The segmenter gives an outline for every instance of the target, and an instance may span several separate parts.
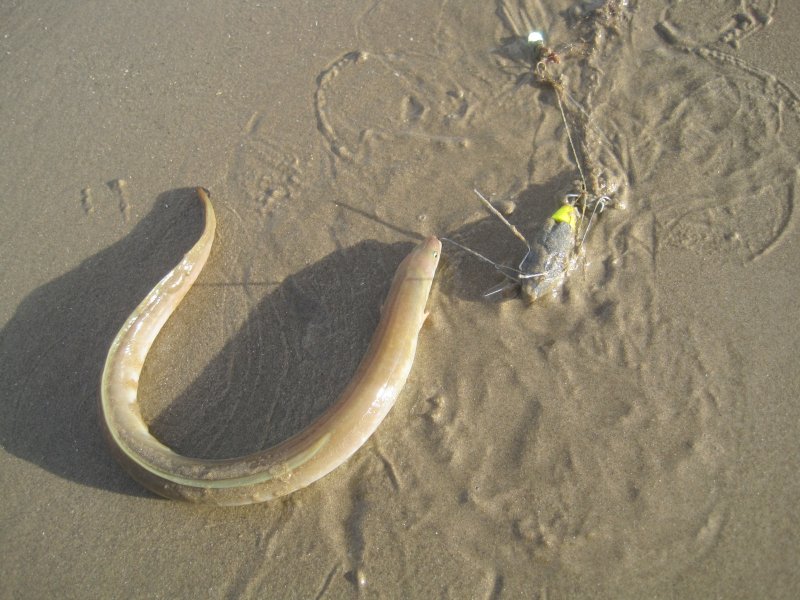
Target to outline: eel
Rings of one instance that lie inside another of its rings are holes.
[[[289,494],[314,482],[342,464],[363,445],[388,413],[402,389],[412,367],[420,330],[428,315],[426,306],[441,252],[441,241],[431,236],[415,247],[399,265],[382,309],[380,320],[365,354],[349,383],[335,402],[306,428],[272,447],[241,457],[217,459],[193,458],[179,454],[153,436],[143,418],[137,397],[139,377],[148,352],[161,329],[193,284],[208,259],[215,235],[216,217],[206,190],[197,187],[197,194],[205,211],[205,226],[198,240],[182,259],[146,296],[127,319],[111,345],[102,374],[100,401],[100,422],[112,453],[130,475],[145,488],[167,498],[219,505],[242,505],[267,501]]]

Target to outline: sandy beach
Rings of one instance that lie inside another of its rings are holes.
[[[800,242],[794,211],[800,175],[800,5],[787,1],[501,0],[494,2],[76,2],[8,2],[0,4],[0,265],[0,598],[479,598],[800,598],[800,378],[797,373]],[[292,495],[263,504],[226,508],[164,500],[141,488],[115,461],[103,437],[98,411],[100,378],[108,348],[130,311],[195,242],[204,223],[194,187],[209,189],[219,223],[209,263],[148,354],[138,390],[143,416],[158,439],[187,457],[228,458],[262,450],[302,430],[329,407],[346,386],[369,343],[395,269],[414,243],[430,235],[450,238],[503,265],[518,266],[526,248],[478,199],[478,189],[526,236],[531,236],[585,180],[587,199],[606,198],[607,209],[595,215],[562,289],[532,303],[483,295],[505,279],[497,269],[446,243],[411,374],[391,413],[365,445],[340,469]],[[549,51],[536,71],[527,36],[539,30]]]

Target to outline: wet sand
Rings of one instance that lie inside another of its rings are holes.
[[[218,3],[33,3],[1,8],[0,182],[3,301],[0,305],[0,490],[0,598],[512,598],[796,598],[800,592],[798,347],[799,237],[794,212],[800,132],[799,9],[787,2],[754,1],[746,13],[731,12],[730,3],[550,2],[448,3],[255,3],[226,8]],[[428,234],[448,236],[508,265],[519,261],[525,247],[477,202],[474,187],[507,208],[519,229],[530,235],[575,187],[579,177],[553,90],[532,80],[519,38],[541,28],[561,59],[547,68],[564,77],[565,111],[592,194],[608,194],[615,206],[598,217],[584,243],[585,257],[558,295],[535,303],[487,301],[480,295],[503,278],[490,266],[446,246],[412,375],[392,412],[370,441],[344,467],[284,500],[230,510],[160,500],[142,489],[113,462],[96,417],[100,375],[107,348],[128,313],[195,240],[203,223],[192,187],[210,188],[220,222],[207,268],[155,344],[142,375],[140,398],[152,432],[184,455],[225,458],[264,448],[305,427],[338,396],[366,348],[395,267],[413,242]]]

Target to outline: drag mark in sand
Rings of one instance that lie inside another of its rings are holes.
[[[92,194],[92,191],[90,187],[86,187],[81,190],[81,206],[83,210],[86,215],[92,214],[94,211],[94,206]]]
[[[107,187],[118,196],[118,206],[124,222],[128,222],[130,215],[130,195],[128,191],[128,185],[126,180],[122,179],[115,179],[107,183]]]

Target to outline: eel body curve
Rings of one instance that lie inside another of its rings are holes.
[[[441,251],[441,242],[432,236],[415,247],[398,267],[369,347],[354,375],[338,399],[309,426],[277,445],[242,457],[222,459],[198,459],[178,454],[153,436],[142,417],[137,398],[139,377],[147,354],[160,330],[195,281],[208,258],[215,234],[216,221],[213,208],[204,189],[196,188],[205,212],[205,226],[200,238],[177,264],[147,295],[129,317],[113,341],[106,360],[101,382],[100,421],[113,454],[134,479],[150,490],[164,497],[221,505],[239,505],[263,502],[291,493],[312,483],[345,462],[372,434],[392,407],[411,370],[419,332],[427,316],[426,306]]]

